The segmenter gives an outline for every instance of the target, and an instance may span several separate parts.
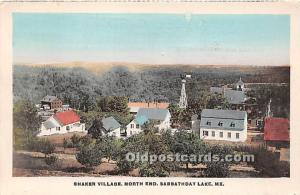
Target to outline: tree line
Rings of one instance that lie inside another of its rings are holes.
[[[210,86],[215,86],[236,83],[240,77],[246,82],[289,83],[289,67],[234,67],[194,66],[150,66],[139,71],[131,71],[125,66],[116,66],[107,72],[100,74],[93,73],[83,68],[61,68],[48,66],[38,67],[33,67],[14,65],[13,76],[13,85],[14,101],[25,99],[38,103],[45,95],[55,95],[67,104],[76,109],[86,112],[95,109],[97,96],[124,96],[133,101],[155,101],[175,103],[179,101],[181,86],[181,80],[180,75],[188,73],[192,75],[192,79],[187,80],[186,89],[188,98],[192,100],[201,96],[202,91],[209,92]]]

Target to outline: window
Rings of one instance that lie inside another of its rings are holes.
[[[239,137],[239,133],[236,133],[236,139],[239,139],[240,135]]]
[[[230,125],[230,127],[235,127],[235,123],[232,122]]]
[[[212,137],[215,137],[215,131],[212,131]]]
[[[209,121],[207,121],[206,125],[207,125],[211,126],[211,122]]]
[[[208,136],[208,131],[203,131],[203,136]]]
[[[220,132],[219,135],[222,139],[223,137],[223,132]]]
[[[223,122],[219,122],[218,125],[219,126],[223,126]]]
[[[139,124],[136,124],[136,128],[139,129]]]
[[[134,124],[132,124],[129,126],[133,129],[134,128]]]
[[[231,132],[228,132],[227,137],[230,138],[231,138]]]
[[[68,126],[66,126],[66,130],[70,130],[70,127]]]
[[[262,122],[263,123],[261,120],[257,120],[256,122],[257,126],[262,126]]]
[[[60,127],[56,127],[56,130],[59,131],[60,131]]]

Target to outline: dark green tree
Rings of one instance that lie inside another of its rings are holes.
[[[19,100],[21,101],[17,101],[14,105],[13,112],[13,119],[14,137],[13,135],[14,141],[14,146],[18,148],[22,147],[29,143],[30,141],[34,139],[35,136],[38,132],[38,130],[41,124],[41,121],[36,108],[35,107],[30,101],[26,100]]]
[[[88,135],[89,133],[92,137],[92,138],[96,139],[101,138],[102,135],[103,137],[103,132],[105,132],[105,130],[103,126],[102,120],[98,118],[94,119],[94,120],[91,126],[88,130]]]
[[[76,153],[76,158],[79,163],[83,165],[87,168],[90,169],[100,164],[103,157],[103,155],[101,151],[98,147],[94,146],[96,145],[92,143],[91,144],[85,145],[81,145],[79,149],[79,153],[77,155]]]

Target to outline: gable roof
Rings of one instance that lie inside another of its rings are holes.
[[[243,85],[244,83],[241,78],[241,76],[239,80],[236,84],[237,85]]]
[[[240,91],[227,88],[217,87],[211,87],[210,90],[211,93],[217,93],[222,94],[224,89],[224,96],[228,101],[231,104],[239,104],[243,103],[247,100],[247,96],[245,95],[244,91]]]
[[[231,110],[226,110],[208,109],[203,109],[201,115],[201,119],[202,117],[209,118],[216,118],[229,119],[244,120],[247,114],[245,111]]]
[[[76,122],[80,122],[80,118],[78,114],[76,112],[72,111],[66,111],[62,112],[58,112],[53,116],[60,124],[65,125],[71,124]]]
[[[104,118],[102,119],[103,127],[105,130],[110,131],[114,130],[120,127],[121,125],[117,122],[119,121],[116,121],[112,116],[110,117]]]
[[[43,124],[44,125],[46,129],[50,129],[56,127],[58,127],[58,125],[54,123],[54,122],[50,120],[46,120]]]
[[[50,96],[48,95],[44,97],[41,101],[47,102],[51,102],[58,99],[56,96]]]
[[[138,111],[136,118],[136,122],[137,120],[141,125],[147,121],[150,120],[158,120],[162,121],[170,114],[168,109],[150,108],[140,108]]]
[[[246,122],[245,124],[246,117],[246,113],[245,111],[227,110],[204,109],[201,114],[200,127],[201,128],[210,129],[231,130],[236,130],[240,131],[245,129],[246,127]],[[219,125],[219,123],[222,123],[222,126]]]
[[[267,117],[269,118],[265,118],[264,133],[264,140],[271,141],[288,141],[290,140],[289,135],[289,120],[286,118],[279,118]]]

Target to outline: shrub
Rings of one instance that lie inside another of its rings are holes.
[[[68,142],[68,141],[65,137],[63,140],[63,147],[66,148],[67,148]]]
[[[228,177],[229,175],[229,165],[235,163],[233,162],[228,162],[224,161],[220,160],[222,161],[212,161],[206,162],[207,167],[204,171],[205,176],[208,177]],[[214,145],[206,148],[207,152],[207,153],[211,153],[211,155],[218,155],[219,159],[225,159],[225,156],[228,155],[233,155],[233,151],[234,152],[230,146],[224,146]]]
[[[26,143],[25,144],[25,149],[29,150],[30,151],[34,151],[38,152],[39,150],[38,151],[38,146],[39,142],[38,144],[39,140],[35,138],[33,139],[32,139]]]
[[[284,162],[279,160],[278,156],[274,153],[270,151],[265,150],[267,149],[260,148],[260,149],[256,151],[255,158],[255,160],[253,164],[256,170],[259,171],[259,176],[268,177],[288,177],[289,175],[290,169],[289,162]]]
[[[80,142],[80,138],[81,140],[80,136],[79,136],[75,134],[71,137],[72,146],[73,144],[74,147],[78,147]]]
[[[74,148],[75,147],[73,143],[69,140],[65,138],[64,137],[63,146],[65,148]]]
[[[48,157],[46,156],[53,153],[55,149],[55,145],[48,140],[46,139],[41,139],[43,140],[39,140],[31,142],[29,146],[31,150],[43,153],[45,154],[45,157]]]
[[[161,162],[159,163],[155,163],[151,165],[147,164],[142,165],[140,168],[140,169],[139,173],[141,177],[165,177],[169,176],[170,172],[170,169],[165,166],[166,162]]]
[[[120,149],[121,151],[122,143],[124,143],[120,140],[114,139],[114,137],[109,136],[105,136],[101,139],[98,139],[96,143],[99,150],[101,150],[105,158],[107,158],[108,162],[110,162],[110,160],[116,160],[119,155]]]
[[[212,162],[207,164],[207,168],[205,169],[204,173],[206,177],[227,177],[229,174],[229,168],[227,163],[221,162]]]
[[[51,166],[55,164],[58,160],[58,157],[53,155],[51,156],[49,156],[45,158],[45,161],[47,165]]]
[[[80,142],[79,145],[86,145],[84,146],[92,144],[94,141],[91,135],[86,135],[80,138]]]
[[[125,157],[121,158],[117,161],[118,171],[121,174],[128,174],[130,171],[134,169],[135,165],[135,163],[134,162],[130,162],[125,159]]]
[[[81,164],[85,166],[87,168],[91,168],[100,164],[101,164],[101,160],[103,156],[101,151],[93,144],[88,144],[90,145],[82,145],[80,146],[80,150],[78,154],[76,156],[77,161]]]

